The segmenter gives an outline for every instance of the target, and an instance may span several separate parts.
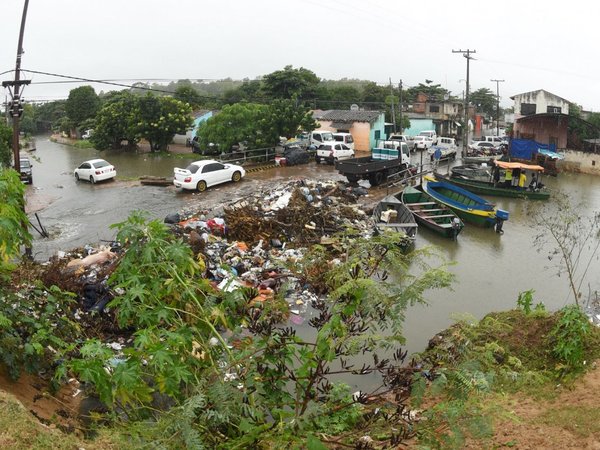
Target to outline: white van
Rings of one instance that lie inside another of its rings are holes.
[[[354,146],[354,142],[353,137],[350,133],[340,132],[334,132],[336,133],[331,133],[333,134],[333,138],[337,141],[343,143],[354,151],[355,147]]]
[[[321,145],[325,143],[336,143],[336,142],[331,131],[323,130],[315,130],[310,133],[309,145],[313,145],[318,148]]]
[[[435,130],[423,130],[425,131],[421,131],[418,136],[423,136],[427,137],[431,139],[434,145],[436,145],[438,140],[437,135]]]

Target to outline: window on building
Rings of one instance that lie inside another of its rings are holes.
[[[529,115],[536,114],[536,104],[521,103],[521,114],[524,115]]]
[[[561,112],[561,107],[553,106],[547,106],[547,113],[551,113],[560,114]]]
[[[381,134],[380,130],[375,130],[374,136],[376,140],[381,138]]]
[[[439,105],[430,105],[429,109],[431,113],[439,113],[440,110]]]

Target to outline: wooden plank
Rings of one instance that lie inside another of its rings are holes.
[[[418,203],[412,203],[409,205],[415,206],[430,205],[434,205],[437,203],[435,202],[422,202]]]
[[[452,217],[456,216],[453,214],[446,214],[442,215],[436,215],[428,216],[424,215],[421,217],[428,219],[443,218]]]
[[[436,208],[428,209],[424,208],[424,209],[417,208],[413,211],[418,212],[422,212],[427,213],[432,212],[447,211],[447,209],[443,208]],[[411,205],[406,205],[410,207]]]
[[[398,228],[415,227],[419,225],[416,223],[378,223],[377,226],[380,227],[396,227]]]

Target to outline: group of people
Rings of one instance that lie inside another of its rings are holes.
[[[503,186],[507,188],[512,188],[522,190],[526,190],[527,172],[518,168],[514,169],[505,169]],[[537,172],[533,172],[530,182],[527,188],[532,191],[538,191],[544,185],[538,180],[538,176]],[[500,168],[495,166],[493,176],[494,186],[498,186],[500,183]]]

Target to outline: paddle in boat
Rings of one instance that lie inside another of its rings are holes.
[[[437,201],[427,193],[417,187],[407,186],[403,191],[401,195],[402,202],[412,213],[417,223],[422,226],[444,237],[456,239],[464,226],[462,220],[447,206]]]
[[[459,217],[465,221],[479,226],[488,227],[495,227],[497,232],[502,233],[503,222],[509,219],[509,212],[495,208],[495,205],[471,192],[453,184],[443,181],[430,181],[430,177],[425,177],[428,181],[425,186],[425,191],[436,200],[444,204],[454,210]]]

